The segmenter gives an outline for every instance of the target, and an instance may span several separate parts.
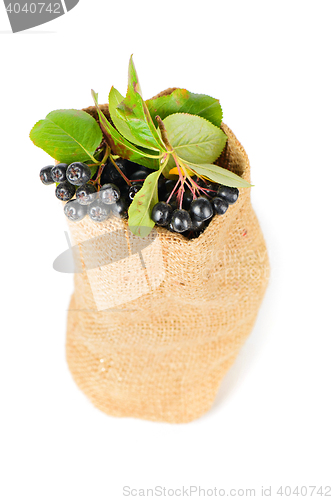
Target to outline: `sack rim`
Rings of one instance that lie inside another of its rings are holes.
[[[232,214],[235,210],[239,213],[247,196],[242,196],[243,190],[248,190],[251,188],[240,188],[240,195],[235,205],[231,205],[224,216],[214,215],[210,223],[200,235],[195,238],[189,239],[180,233],[174,233],[161,226],[154,226],[154,228],[163,239],[173,240],[186,245],[195,246],[202,243],[205,240],[210,237],[210,233],[215,230],[216,224],[220,224],[220,231],[227,226]],[[241,176],[250,182],[250,172],[249,161],[246,152],[229,127],[222,121],[221,128],[227,136],[227,143],[220,156],[214,163],[219,164],[224,162],[228,162],[228,150],[233,154],[233,149],[230,148],[230,141],[239,152],[245,161],[245,168]],[[94,117],[99,122],[95,105],[94,105],[81,109]],[[154,99],[171,93],[179,87],[171,87],[150,98]],[[110,117],[109,111],[107,103],[99,105],[106,117]],[[87,223],[86,217],[81,221],[75,222],[76,226]],[[107,220],[97,225],[102,229],[107,225]],[[124,218],[123,221],[128,229],[128,221]],[[90,223],[94,222],[89,220]]]

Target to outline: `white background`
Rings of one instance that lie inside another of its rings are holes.
[[[261,486],[272,487],[272,498],[278,486],[332,486],[332,347],[332,102],[332,3],[328,1],[222,1],[114,2],[82,0],[70,13],[46,25],[13,36],[2,3],[0,7],[1,86],[1,276],[2,300],[0,362],[1,447],[0,499],[71,500],[122,499],[122,487],[145,488],[161,485],[170,488],[193,485],[205,488],[256,488],[257,497],[261,495]],[[81,108],[92,104],[90,88],[98,92],[103,103],[112,84],[125,94],[129,54],[133,53],[145,99],[172,85],[220,98],[226,121],[246,149],[252,166],[252,199],[267,242],[272,270],[270,283],[254,329],[231,370],[227,373],[211,412],[191,424],[173,425],[109,417],[94,408],[73,382],[65,361],[66,314],[72,287],[72,276],[57,273],[51,266],[56,256],[67,248],[64,231],[68,229],[52,187],[43,186],[37,178],[41,167],[50,163],[50,158],[30,142],[28,135],[33,124],[55,108]]]

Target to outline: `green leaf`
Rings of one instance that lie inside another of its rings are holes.
[[[219,100],[203,94],[198,94],[192,93],[185,89],[176,89],[171,94],[153,99],[147,100],[146,103],[155,125],[158,126],[155,118],[156,114],[160,116],[163,121],[168,116],[175,113],[186,113],[201,116],[215,125],[215,126],[220,127],[223,115]]]
[[[251,187],[251,184],[249,183],[241,177],[234,173],[217,165],[211,164],[196,164],[184,161],[185,165],[201,176],[204,176],[208,178],[212,181],[227,186],[240,188]],[[182,159],[179,160],[182,162]]]
[[[142,187],[135,196],[131,204],[130,204],[128,212],[129,216],[128,224],[129,228],[134,235],[141,237],[147,236],[155,225],[154,221],[151,218],[151,210],[158,201],[158,179],[162,172],[162,168],[160,170],[149,175],[147,177]]]
[[[141,91],[136,70],[131,56],[129,65],[128,86],[126,97],[116,108],[115,112],[118,118],[124,122],[122,129],[124,136],[129,131],[130,133],[129,140],[139,146],[159,151],[165,151],[165,147],[156,129],[147,107],[141,95]]]
[[[99,118],[100,122],[100,126],[103,132],[106,141],[112,150],[113,154],[121,156],[121,157],[152,169],[159,169],[159,161],[154,155],[150,155],[145,152],[140,150],[124,138],[120,134],[111,124],[100,109],[98,105],[98,94],[92,90],[92,94]]]
[[[99,165],[95,165],[91,167],[89,167],[91,171],[91,179],[94,176],[97,171],[99,167]]]
[[[227,137],[222,130],[203,118],[193,115],[178,113],[169,116],[165,118],[164,123],[167,132],[168,138],[176,154],[186,161],[197,163],[210,163],[216,160],[221,153],[227,141]],[[168,171],[176,165],[172,157],[168,166]]]
[[[64,163],[71,163],[75,161],[85,161],[89,158],[93,160],[93,155],[96,149],[102,140],[102,133],[95,119],[87,113],[83,111],[71,109],[65,110],[58,110],[50,112],[45,119],[41,120],[35,124],[30,133],[30,137],[34,144],[42,149],[53,158]]]
[[[112,87],[109,94],[109,110],[111,119],[114,125],[121,135],[131,142],[136,144],[136,137],[132,133],[130,128],[126,121],[120,116],[116,110],[116,107],[125,99],[118,91],[118,90]]]

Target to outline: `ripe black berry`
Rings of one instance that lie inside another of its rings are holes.
[[[170,199],[168,203],[171,205],[173,211],[177,209],[178,209],[178,204],[176,196],[173,195],[171,199]]]
[[[85,216],[87,212],[87,207],[79,204],[78,200],[75,199],[73,200],[68,201],[64,207],[64,212],[67,217],[72,221],[76,222],[82,220]]]
[[[203,187],[209,191],[206,191],[205,194],[210,197],[215,196],[216,196],[217,190],[219,186],[218,184],[212,183],[208,183]]]
[[[193,179],[199,186],[203,187],[207,187],[208,182],[203,179],[197,176],[194,176]]]
[[[136,194],[141,188],[143,184],[141,181],[141,183],[137,182],[139,183],[132,184],[132,185],[129,189],[128,193],[128,197],[130,201],[133,201],[134,197]]]
[[[124,181],[122,176],[111,161],[112,160],[108,159],[103,169],[101,176],[101,183],[102,185],[106,184],[113,183],[119,184],[120,181]],[[126,161],[122,157],[114,161],[126,177],[128,176],[127,168],[126,165]]]
[[[96,199],[97,195],[97,191],[95,187],[93,185],[89,184],[85,184],[77,188],[76,193],[76,198],[80,205],[88,205],[90,204]]]
[[[211,204],[209,200],[202,196],[194,200],[193,201],[190,206],[190,214],[195,217],[204,221],[209,219],[213,214],[213,209]]]
[[[74,162],[67,167],[66,176],[68,181],[72,184],[77,186],[81,186],[89,181],[91,176],[91,170],[86,164],[78,162]]]
[[[133,172],[137,170],[142,168],[146,168],[139,164],[126,159],[121,159],[125,167],[127,172],[129,175]]]
[[[56,186],[55,194],[57,198],[63,201],[67,201],[71,199],[74,196],[75,192],[75,186],[66,181],[59,183],[57,187]]]
[[[205,221],[201,220],[203,219],[198,219],[197,217],[193,216],[191,217],[192,223],[191,229],[195,231],[199,230],[205,227]]]
[[[137,180],[146,179],[146,178],[149,174],[154,172],[154,170],[149,169],[142,166],[139,166],[139,169],[129,174],[130,176],[130,180]]]
[[[119,185],[120,193],[121,197],[128,199],[128,195],[130,186],[124,182]]]
[[[158,190],[164,189],[163,188],[166,181],[166,178],[162,175],[161,175],[158,180]]]
[[[228,186],[220,185],[217,192],[217,196],[225,200],[228,204],[232,204],[236,202],[238,198],[239,194],[239,190],[237,188]]]
[[[176,181],[170,179],[166,179],[162,176],[160,176],[158,187],[158,196],[161,201],[167,201],[167,200],[171,193],[176,183]]]
[[[229,206],[227,201],[219,197],[214,197],[211,201],[212,204],[214,209],[214,212],[219,215],[222,215],[227,211],[228,207]]]
[[[111,208],[110,205],[107,205],[103,203],[100,199],[96,199],[94,202],[89,205],[88,210],[88,214],[91,219],[95,222],[102,222],[106,220],[109,216]]]
[[[192,223],[190,215],[186,210],[182,209],[178,209],[173,212],[171,220],[172,228],[173,226],[174,231],[181,233],[186,231],[191,228]]]
[[[172,222],[171,222],[167,225],[167,229],[171,232],[176,232],[172,224]]]
[[[58,165],[52,167],[51,172],[51,176],[54,182],[60,183],[66,180],[66,172],[68,165],[63,163],[59,163]]]
[[[189,209],[191,204],[193,200],[193,195],[191,191],[189,190],[185,190],[185,192],[183,196],[182,205],[183,208],[187,210]]]
[[[164,184],[164,189],[165,195],[170,195],[173,190],[175,186],[177,181],[171,179],[167,179]]]
[[[128,207],[128,203],[126,199],[122,197],[120,197],[120,199],[115,203],[111,205],[111,209],[113,214],[116,216],[124,218],[127,218],[128,212],[127,213]]]
[[[159,202],[153,207],[151,217],[153,221],[157,224],[162,226],[166,226],[171,220],[172,212],[173,211],[171,205],[165,202]]]
[[[53,184],[54,182],[51,175],[51,171],[53,167],[52,164],[51,166],[47,166],[43,167],[40,171],[40,179],[42,182],[42,183],[46,185]]]
[[[114,204],[116,202],[120,199],[120,191],[118,187],[114,184],[108,183],[110,184],[107,184],[103,185],[99,193],[100,198],[102,202],[108,205]]]

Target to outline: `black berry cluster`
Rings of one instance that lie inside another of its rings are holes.
[[[75,162],[69,165],[62,163],[55,166],[46,166],[40,170],[40,180],[46,185],[56,183],[55,195],[59,200],[67,202],[64,208],[65,215],[72,221],[80,221],[86,215],[96,222],[101,222],[107,219],[111,213],[127,219],[128,213],[128,208],[136,193],[140,190],[147,175],[154,171],[120,158],[113,163],[109,159],[93,177],[90,167],[86,163]]]
[[[175,196],[175,192],[177,187],[177,181],[173,180],[162,180],[159,186],[159,201],[153,208],[151,217],[156,224],[165,227],[171,231],[181,233],[190,238],[199,236],[209,224],[214,215],[223,215],[227,210],[229,206],[237,201],[239,193],[238,189],[205,181],[194,176],[193,183],[198,189],[192,189],[186,188],[182,196]]]
[[[115,162],[108,159],[105,164],[101,164],[93,177],[90,166],[84,163],[76,162],[68,165],[63,163],[53,166],[46,166],[40,170],[40,180],[46,185],[56,183],[55,193],[57,198],[67,202],[64,208],[65,215],[72,221],[81,221],[87,214],[94,222],[103,222],[112,215],[124,218],[128,218],[128,209],[136,194],[141,188],[146,177],[154,171],[119,157]],[[178,188],[177,180],[166,179],[162,174],[158,184],[158,194],[159,202],[153,207],[151,217],[156,224],[164,227],[173,232],[181,233],[190,238],[197,237],[207,227],[214,215],[224,215],[229,206],[237,201],[239,193],[238,189],[209,182],[197,177],[193,177],[192,182],[181,192]]]
[[[56,197],[62,201],[67,201],[72,199],[76,191],[76,187],[80,186],[81,187],[89,181],[91,177],[91,169],[85,163],[75,162],[69,165],[63,163],[53,166],[47,166],[41,169],[40,174],[40,178],[43,183],[47,185],[53,183],[57,183],[55,193]]]

